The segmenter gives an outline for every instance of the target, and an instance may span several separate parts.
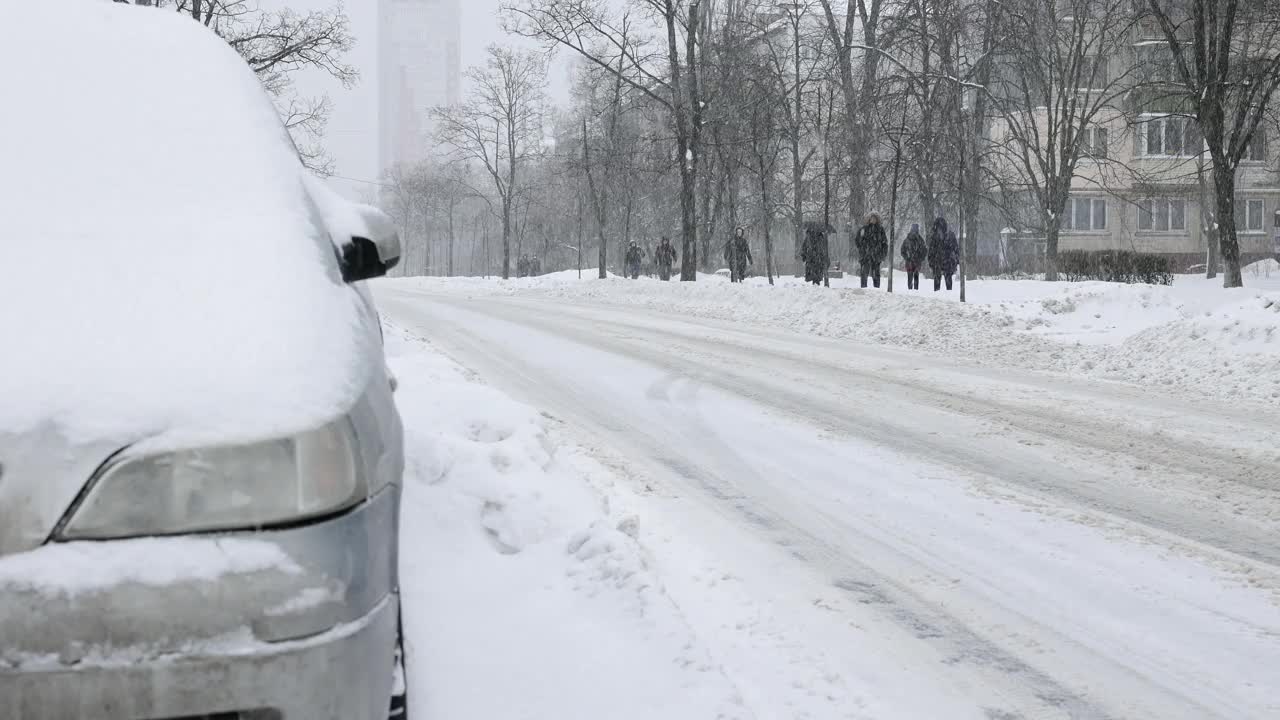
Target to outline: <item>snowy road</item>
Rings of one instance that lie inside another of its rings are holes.
[[[1180,401],[1128,386],[999,371],[919,355],[755,327],[526,298],[466,299],[383,287],[378,302],[394,323],[426,339],[494,386],[561,419],[573,437],[638,490],[646,548],[666,591],[741,698],[744,717],[1238,719],[1280,717],[1280,534],[1280,481],[1274,435],[1280,413]]]

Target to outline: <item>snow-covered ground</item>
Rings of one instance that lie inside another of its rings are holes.
[[[1182,279],[1171,289],[1095,287],[1036,283],[974,284],[972,298],[997,288],[984,305],[806,287],[578,280],[564,277],[527,281],[391,281],[378,286],[410,441],[403,566],[415,714],[491,718],[1078,718],[1224,720],[1280,717],[1280,486],[1279,413],[1272,404],[1204,399],[1185,378],[1162,389],[1109,381],[1052,357],[1119,352],[1147,333],[1198,332],[1214,352],[1230,356],[1231,338],[1216,327],[1260,327],[1248,344],[1260,374],[1230,391],[1266,384],[1278,349],[1269,338],[1270,308],[1237,325],[1218,316],[1280,288],[1211,293]],[[1076,304],[1118,318],[1082,344],[1013,316],[1073,292]],[[1202,361],[1203,348],[1170,345],[1155,362],[1180,371]],[[1196,309],[1161,318],[1169,305]]]
[[[913,349],[983,364],[1121,381],[1196,393],[1271,403],[1280,401],[1280,263],[1269,259],[1245,269],[1246,288],[1224,291],[1220,279],[1178,275],[1172,287],[1105,283],[1048,283],[1032,280],[979,280],[968,283],[968,305],[959,305],[957,291],[934,293],[928,281],[921,292],[907,292],[905,274],[896,275],[894,296],[875,289],[861,290],[856,277],[832,281],[832,290],[812,288],[790,275],[771,287],[760,277],[736,286],[718,275],[704,275],[698,283],[663,283],[650,279],[597,281],[593,270],[584,271],[581,282],[575,270],[522,280],[414,278],[390,281],[396,287],[470,297],[504,296],[545,297],[572,302],[624,306],[790,329],[826,336]]]
[[[431,718],[635,718],[715,718],[741,715],[736,691],[712,661],[650,567],[639,538],[639,517],[628,512],[609,472],[579,450],[555,438],[556,421],[479,383],[472,375],[402,330],[387,328],[389,362],[400,381],[399,394],[409,449],[402,535],[402,591],[406,609],[412,716]]]

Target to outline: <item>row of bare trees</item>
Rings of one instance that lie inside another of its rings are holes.
[[[664,234],[679,239],[682,280],[714,267],[734,227],[747,226],[769,279],[792,261],[806,220],[820,220],[837,229],[836,259],[865,213],[888,211],[888,223],[899,236],[907,220],[927,223],[941,213],[960,229],[970,267],[976,267],[978,240],[1010,227],[1043,241],[1046,275],[1054,280],[1059,240],[1073,219],[1072,196],[1085,188],[1132,204],[1144,190],[1201,179],[1213,196],[1203,212],[1212,249],[1220,248],[1228,287],[1240,284],[1240,250],[1235,223],[1236,183],[1242,161],[1267,126],[1280,72],[1280,8],[1248,0],[724,0],[506,0],[501,13],[508,32],[540,44],[540,51],[493,47],[486,65],[471,72],[472,95],[465,104],[436,111],[438,137],[447,152],[417,167],[396,169],[392,174],[434,179],[419,190],[451,182],[453,203],[422,202],[420,236],[454,247],[460,207],[471,227],[492,223],[495,248],[484,271],[510,275],[512,253],[535,247],[549,268],[571,267],[579,256],[594,258],[602,276],[632,240],[648,245]],[[1151,118],[1183,118],[1196,132],[1168,163],[1150,163],[1118,150],[1121,138],[1141,135]],[[548,52],[557,50],[577,59],[570,106],[550,109],[544,94]]]

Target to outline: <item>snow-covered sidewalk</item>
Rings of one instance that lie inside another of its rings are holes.
[[[896,275],[896,294],[857,288],[857,277],[833,281],[831,290],[812,288],[787,275],[771,287],[760,277],[737,286],[718,276],[702,276],[699,283],[662,283],[650,279],[597,281],[594,271],[558,273],[538,278],[507,281],[470,278],[419,278],[391,280],[392,286],[453,295],[480,296],[520,294],[611,305],[633,306],[699,317],[759,324],[826,336],[912,349],[983,365],[1051,372],[1161,387],[1175,391],[1267,403],[1280,402],[1280,265],[1272,259],[1247,268],[1245,289],[1223,290],[1220,280],[1178,275],[1172,287],[1102,283],[1056,283],[1028,280],[982,280],[968,283],[969,304],[958,304],[958,292],[906,291],[905,274]]]
[[[385,332],[390,363],[399,380],[398,401],[405,421],[408,456],[402,519],[402,583],[413,716],[426,718],[695,719],[742,716],[736,689],[719,673],[648,565],[644,549],[637,541],[639,518],[621,512],[611,474],[576,448],[561,446],[551,436],[552,420],[486,386],[418,340],[391,326]]]

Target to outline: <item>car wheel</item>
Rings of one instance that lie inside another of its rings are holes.
[[[398,621],[398,629],[393,672],[393,685],[388,714],[388,720],[408,720],[408,705],[407,700],[408,696],[407,681],[405,670],[405,660],[402,622]]]

